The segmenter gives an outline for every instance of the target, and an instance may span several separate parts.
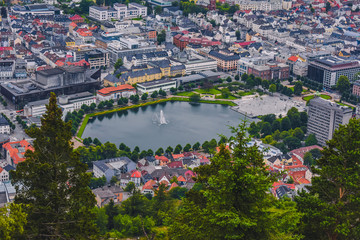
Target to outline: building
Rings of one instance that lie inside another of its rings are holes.
[[[338,128],[340,124],[347,124],[352,116],[352,109],[348,107],[341,106],[328,100],[323,99],[319,97],[315,97],[309,101],[308,110],[308,134],[315,134],[317,140],[320,145],[325,145],[327,140],[333,139],[332,138],[334,131]]]
[[[357,95],[355,96],[360,96],[360,80],[358,80],[353,83],[353,87],[352,94]]]
[[[354,79],[354,75],[360,71],[360,65],[358,61],[354,60],[344,60],[340,58],[336,57],[321,57],[309,62],[308,69],[308,78],[314,81],[321,83],[324,87],[329,88],[335,86],[340,76],[346,76],[350,81]]]
[[[116,3],[112,6],[114,7],[103,6],[105,7],[95,6],[90,6],[89,9],[89,17],[99,21],[105,21],[113,19],[117,19],[122,20],[128,18],[135,18],[139,16],[143,17],[147,16],[147,7],[136,3],[129,3],[127,7],[125,4]]]
[[[9,122],[5,119],[5,117],[1,115],[0,118],[0,134],[10,134],[10,126]]]
[[[21,109],[28,103],[49,98],[51,91],[58,95],[70,95],[87,91],[93,92],[100,87],[100,76],[101,72],[99,68],[93,70],[78,66],[69,66],[60,68],[37,71],[35,80],[25,79],[27,80],[16,81],[0,84],[0,92],[15,105],[16,109]]]
[[[260,77],[260,78],[268,80],[277,79],[283,80],[289,78],[290,70],[289,66],[283,63],[282,63],[269,62],[264,65],[252,65],[248,67],[248,74],[252,74],[256,77]]]
[[[99,178],[105,176],[108,182],[110,181],[113,176],[117,177],[124,173],[131,172],[131,171],[136,169],[136,163],[126,157],[117,157],[119,158],[114,158],[110,159],[100,160],[93,163],[93,171],[94,177]]]
[[[30,4],[32,5],[19,6],[21,5],[16,5],[11,8],[11,12],[16,15],[16,14],[23,15],[43,16],[44,15],[59,15],[61,10],[51,5],[43,4]]]
[[[235,71],[237,70],[238,60],[240,59],[239,55],[236,54],[226,50],[222,50],[218,51],[213,50],[209,52],[209,57],[217,61],[217,66],[218,70],[225,71],[223,72]]]
[[[62,109],[63,113],[63,117],[64,116],[69,112],[77,111],[77,110],[81,109],[81,106],[84,105],[90,106],[92,103],[96,103],[96,98],[92,93],[88,92],[80,92],[82,93],[78,93],[69,95],[61,95],[57,97],[58,102],[58,106]],[[37,101],[33,102],[30,102],[24,106],[24,116],[31,117],[41,117],[46,111],[46,104],[48,104],[49,99],[46,99]]]
[[[184,63],[186,71],[186,74],[196,73],[204,71],[216,70],[217,68],[217,61],[213,59],[197,59],[195,60],[189,60]]]
[[[136,89],[132,86],[128,84],[123,84],[125,85],[120,85],[113,87],[109,87],[101,89],[97,91],[97,97],[99,100],[100,101],[104,101],[112,99],[118,99],[122,97],[128,98],[132,95],[135,95],[136,93]]]
[[[1,60],[0,63],[0,79],[12,79],[14,77],[15,65],[15,61],[9,60]]]
[[[164,80],[158,80],[140,83],[137,84],[137,88],[140,94],[147,93],[150,95],[155,91],[159,91],[161,89],[165,91],[170,91],[171,88],[175,88],[177,87],[176,83],[178,83],[174,80],[162,79]]]
[[[121,203],[130,197],[131,193],[127,192],[124,191],[122,187],[116,186],[105,187],[107,186],[99,188],[92,190],[93,194],[94,193],[97,204],[95,205],[100,208],[108,204],[112,200],[113,200],[115,204]]]
[[[8,182],[4,181],[6,182],[0,182],[0,208],[6,206],[4,205],[13,201],[15,197],[16,193],[15,187],[10,183],[12,182],[6,181]]]
[[[109,52],[105,50],[100,48],[101,49],[96,49],[86,53],[85,56],[85,60],[90,64],[90,68],[92,69],[107,68],[111,65],[110,64]]]
[[[25,161],[25,159],[24,155],[27,150],[31,150],[32,152],[34,150],[30,143],[25,140],[21,140],[21,141],[5,143],[2,147],[3,147],[3,154],[8,164],[16,168],[17,164],[21,162]]]

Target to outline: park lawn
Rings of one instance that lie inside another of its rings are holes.
[[[303,88],[302,92],[304,92],[302,93],[309,91]],[[294,93],[294,87],[290,87],[290,88]]]
[[[324,99],[329,100],[331,99],[331,96],[323,94],[321,94],[320,97]],[[314,98],[315,95],[309,95],[311,96],[307,96],[303,98],[303,100],[308,101]]]
[[[246,92],[240,92],[240,90],[237,94],[237,95],[242,96],[246,96],[255,94],[255,91],[253,90]]]
[[[196,89],[195,91],[201,94],[212,94],[214,95],[221,94],[221,91],[220,91],[216,89],[213,88],[208,90],[200,89]]]
[[[223,98],[222,95],[217,95],[216,94],[215,99],[226,99],[233,100],[237,99],[237,98],[231,95],[227,98]]]
[[[195,93],[191,91],[189,92],[179,92],[175,94],[178,96],[188,96],[188,97],[194,94]]]

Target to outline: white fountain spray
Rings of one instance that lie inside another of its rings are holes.
[[[165,116],[162,109],[161,111],[160,109],[159,123],[160,125],[167,124],[167,122]]]
[[[167,122],[164,112],[163,114],[163,110],[160,110],[160,114],[159,115],[155,113],[153,117],[153,122],[159,125],[163,125],[168,124],[168,120]]]

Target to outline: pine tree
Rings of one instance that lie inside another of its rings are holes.
[[[277,177],[269,173],[264,164],[262,154],[258,151],[256,146],[252,147],[247,147],[248,138],[246,135],[246,127],[244,123],[237,129],[233,129],[236,135],[232,147],[232,154],[226,150],[224,144],[220,145],[220,152],[213,157],[210,165],[201,166],[195,169],[197,176],[196,183],[202,185],[201,191],[192,189],[184,200],[182,209],[174,219],[170,227],[169,231],[171,239],[270,239],[271,230],[274,224],[271,220],[272,216],[269,213],[269,208],[273,206],[273,198],[268,194],[268,190]]]
[[[329,239],[333,240],[338,239],[360,239],[360,174],[360,120],[351,119],[348,125],[342,125],[335,131],[334,135],[322,152],[323,155],[316,161],[317,166],[312,169],[314,174],[312,181],[312,185],[309,189],[310,193],[302,193],[296,200],[298,204],[298,208],[304,215],[302,219],[303,232],[306,239]]]
[[[61,119],[62,115],[61,109],[57,106],[56,95],[51,93],[49,103],[45,114],[41,121],[42,125],[41,128],[33,128],[27,133],[35,139],[33,143],[34,151],[27,151],[25,155],[26,161],[19,163],[16,170],[13,174],[12,182],[16,187],[17,194],[15,198],[15,203],[22,203],[27,204],[25,211],[28,215],[25,233],[28,238],[45,239],[88,239],[97,234],[97,229],[94,223],[95,216],[92,210],[96,202],[93,194],[88,186],[91,176],[90,174],[86,173],[87,166],[80,162],[78,153],[73,151],[73,145],[71,142],[71,122],[66,123]]]

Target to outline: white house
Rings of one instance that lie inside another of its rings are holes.
[[[10,134],[10,125],[8,121],[6,120],[4,116],[0,116],[0,133],[3,134]]]
[[[126,157],[120,157],[116,158],[108,159],[96,161],[93,164],[93,171],[94,177],[99,178],[105,176],[108,182],[110,181],[113,176],[119,176],[124,173],[131,172],[131,171],[136,169],[136,163]]]

